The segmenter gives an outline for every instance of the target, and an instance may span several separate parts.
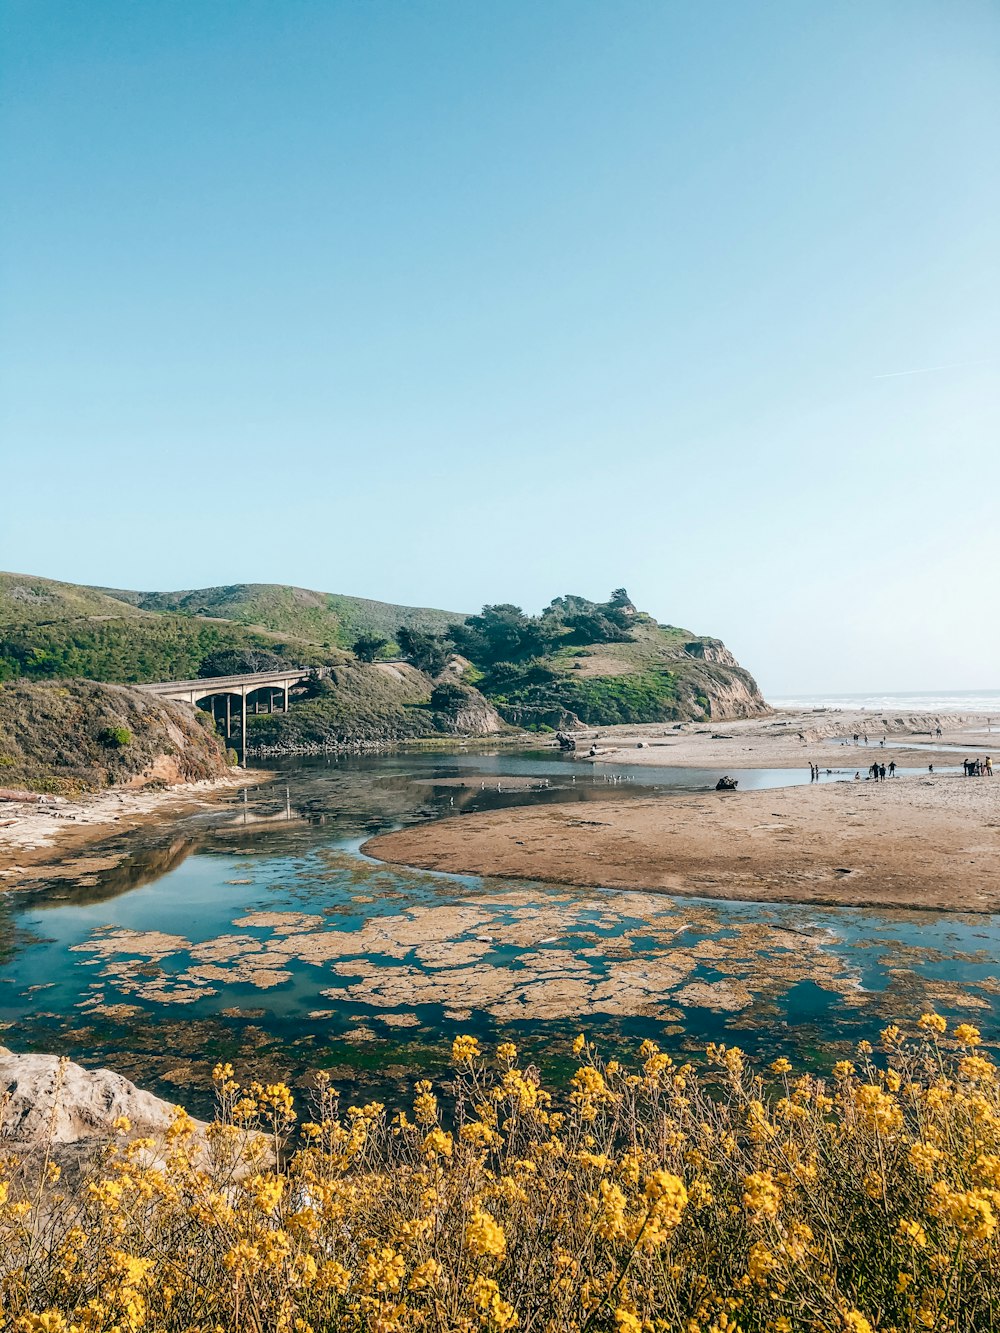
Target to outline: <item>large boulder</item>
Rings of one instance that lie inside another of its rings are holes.
[[[48,1145],[92,1145],[115,1137],[114,1122],[120,1117],[127,1117],[133,1135],[157,1138],[164,1134],[176,1114],[175,1106],[141,1089],[121,1075],[106,1069],[89,1070],[50,1054],[18,1054],[0,1046],[0,1137],[6,1146],[22,1154],[42,1150]],[[198,1131],[204,1133],[204,1122],[195,1121]]]
[[[71,1061],[53,1055],[19,1054],[0,1046],[0,1150],[23,1160],[29,1179],[37,1175],[47,1160],[60,1166],[63,1182],[84,1179],[101,1150],[114,1140],[121,1144],[137,1138],[148,1141],[136,1159],[146,1166],[162,1166],[168,1149],[168,1130],[180,1112],[176,1106],[140,1088],[121,1075],[107,1069],[88,1070]],[[254,1130],[232,1132],[224,1147],[210,1135],[206,1122],[190,1118],[191,1138],[187,1141],[195,1164],[203,1167],[224,1157],[229,1177],[234,1180],[275,1161],[270,1138]]]

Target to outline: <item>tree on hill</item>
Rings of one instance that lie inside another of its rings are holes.
[[[358,660],[367,663],[373,663],[389,642],[388,638],[369,634],[365,634],[358,637],[353,644],[353,652]]]
[[[478,666],[488,668],[498,662],[520,662],[543,655],[550,650],[557,636],[541,617],[527,617],[521,608],[510,604],[485,605],[481,614],[470,616],[464,623],[450,626],[450,634],[455,648]]]
[[[629,630],[635,611],[625,588],[617,588],[606,603],[597,603],[575,594],[567,594],[552,601],[543,614],[542,620],[569,631],[569,641],[578,644],[629,641]]]
[[[432,676],[436,676],[444,669],[449,657],[448,642],[445,636],[401,626],[396,633],[396,640],[405,659],[418,669]]]

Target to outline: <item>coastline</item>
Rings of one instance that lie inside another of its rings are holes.
[[[271,775],[267,770],[235,771],[216,778],[158,788],[111,788],[75,798],[49,797],[42,803],[14,800],[0,800],[0,891],[16,889],[51,875],[56,867],[67,874],[92,873],[116,864],[119,857],[87,856],[87,849],[103,840],[206,808],[229,793],[266,781]]]
[[[746,769],[807,767],[811,762],[825,768],[859,770],[862,776],[875,758],[921,769],[960,765],[964,755],[1000,755],[1000,730],[988,731],[990,716],[977,713],[874,713],[870,710],[802,709],[776,711],[756,719],[642,726],[591,727],[572,734],[578,746],[573,758],[586,763]],[[587,751],[595,743],[599,752],[592,757]],[[855,732],[861,739],[857,746],[852,742]]]

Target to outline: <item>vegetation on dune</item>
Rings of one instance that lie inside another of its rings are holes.
[[[366,634],[356,639],[352,646],[352,650],[357,660],[362,662],[371,663],[375,661],[389,645],[390,640],[381,636]]]
[[[674,675],[668,670],[638,672],[604,677],[580,678],[554,675],[548,680],[532,680],[530,669],[521,678],[515,677],[488,694],[495,707],[509,720],[524,725],[563,725],[558,714],[571,714],[589,726],[670,721],[681,715],[678,707]]]
[[[472,1036],[454,1041],[455,1079],[442,1103],[429,1081],[417,1082],[412,1110],[391,1115],[378,1102],[342,1111],[322,1075],[303,1124],[285,1084],[238,1086],[228,1065],[215,1069],[220,1109],[202,1148],[194,1124],[179,1110],[165,1142],[127,1140],[128,1124],[78,1183],[63,1189],[51,1157],[34,1175],[7,1160],[0,1182],[0,1309],[17,1333],[274,1329],[291,1333],[536,1330],[540,1333],[908,1333],[918,1329],[986,1332],[1000,1327],[1000,1087],[996,1066],[977,1050],[979,1033],[963,1024],[947,1039],[945,1020],[931,1013],[920,1020],[920,1040],[907,1041],[894,1026],[883,1033],[884,1060],[863,1042],[855,1062],[840,1061],[828,1082],[776,1060],[761,1078],[737,1048],[708,1047],[709,1077],[644,1041],[636,1070],[601,1060],[581,1036],[574,1047],[582,1061],[567,1091],[554,1096],[507,1042],[486,1060]]]
[[[602,604],[572,594],[554,599],[540,616],[529,616],[512,604],[485,605],[481,613],[451,626],[446,635],[398,633],[397,638],[405,656],[424,670],[437,671],[451,650],[472,662],[477,686],[507,722],[524,727],[560,727],[578,722],[594,725],[659,722],[703,713],[678,691],[678,674],[685,672],[684,642],[691,637],[681,630],[665,630],[633,606],[625,589],[620,587]],[[579,673],[586,658],[600,653],[603,668]]]
[[[228,768],[225,749],[207,715],[120,685],[81,681],[56,683],[19,681],[0,685],[0,786],[69,795],[108,786],[140,782],[148,775],[194,781],[219,775]]]

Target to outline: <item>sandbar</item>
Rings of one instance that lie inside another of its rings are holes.
[[[851,781],[760,790],[524,807],[458,816],[375,837],[363,845],[363,852],[382,861],[430,870],[734,900],[987,913],[1000,911],[1000,774],[996,778],[930,774],[881,782]]]

